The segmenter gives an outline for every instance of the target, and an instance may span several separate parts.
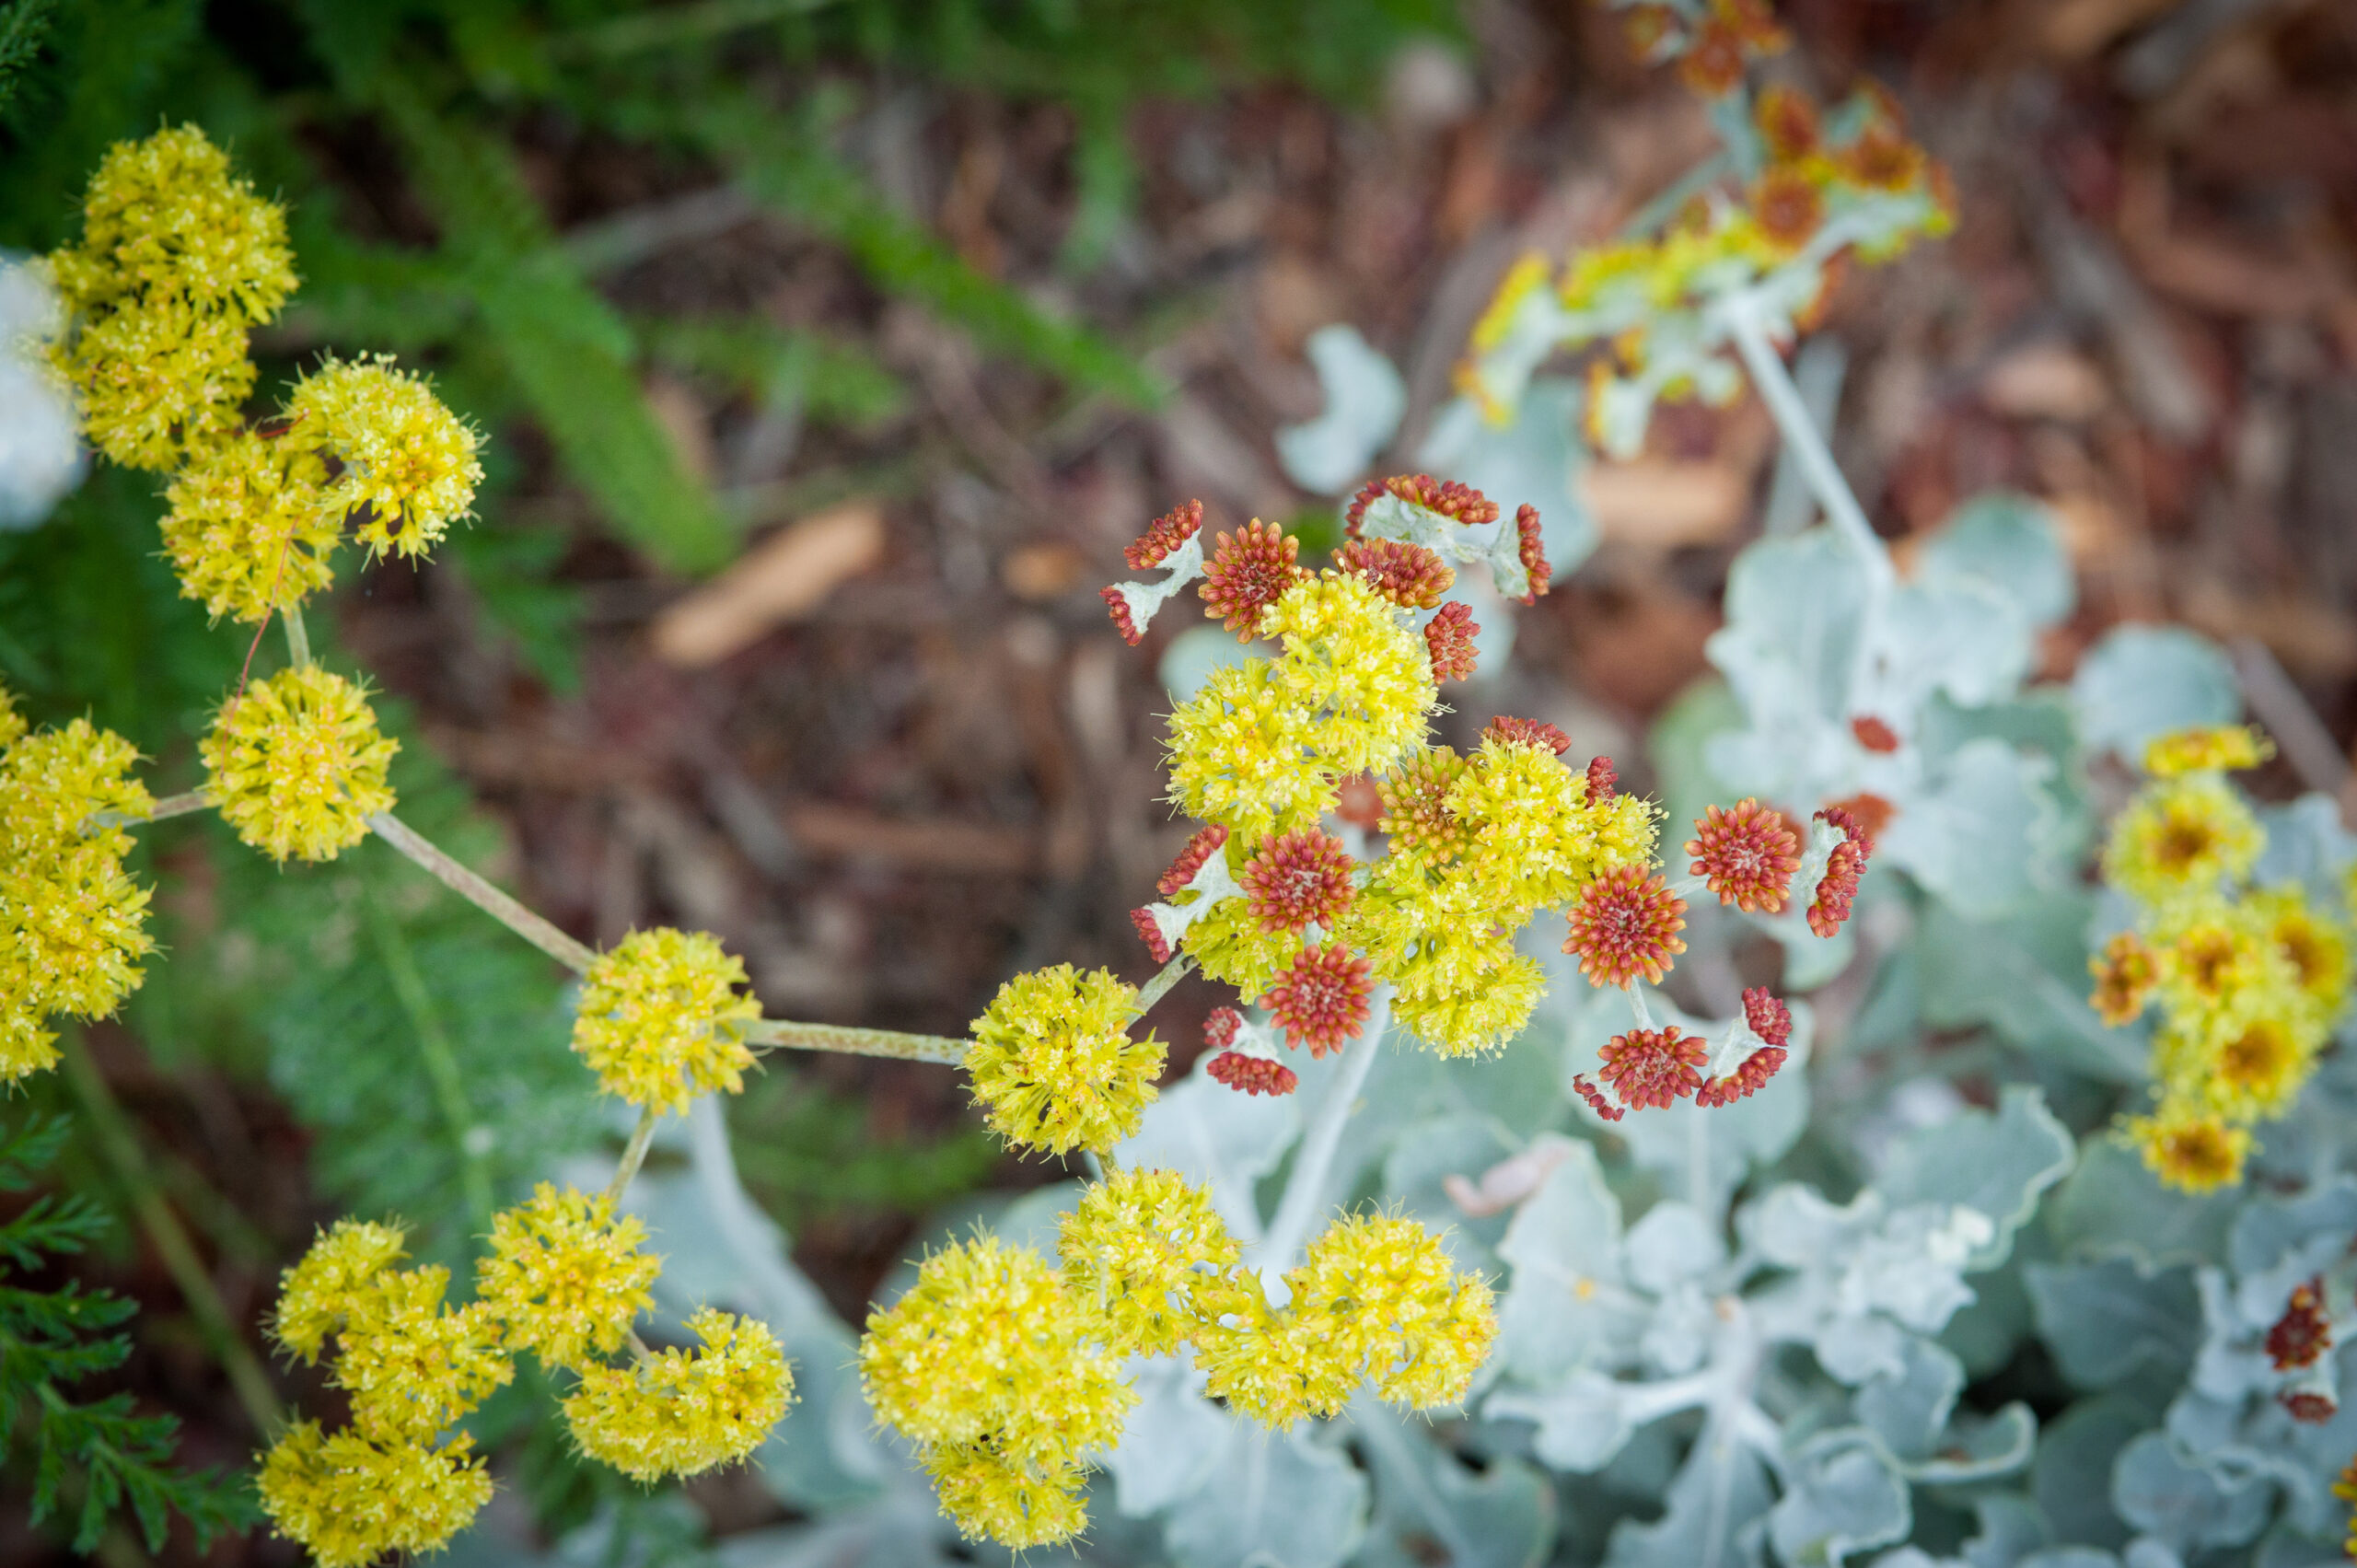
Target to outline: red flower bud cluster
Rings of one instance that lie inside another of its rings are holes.
[[[1198,830],[1158,880],[1157,889],[1165,899],[1172,898],[1187,888],[1213,854],[1225,846],[1229,831],[1224,825],[1213,824]]]
[[[1300,932],[1312,923],[1327,928],[1353,904],[1356,890],[1350,877],[1354,863],[1339,840],[1315,830],[1285,834],[1270,834],[1238,877],[1250,913],[1264,933]]]
[[[1322,947],[1305,947],[1295,956],[1289,968],[1260,1001],[1284,1033],[1288,1047],[1307,1044],[1314,1057],[1321,1057],[1359,1035],[1369,1017],[1369,1000],[1374,985],[1369,960],[1353,957],[1347,944],[1337,942]]]
[[[1707,1081],[1697,1093],[1697,1105],[1713,1109],[1739,1101],[1757,1092],[1781,1069],[1790,1054],[1784,1048],[1770,1045],[1753,1051],[1731,1074]]]
[[[1417,543],[1387,540],[1349,539],[1334,554],[1334,563],[1341,571],[1364,574],[1376,592],[1397,606],[1412,609],[1432,609],[1439,605],[1455,580],[1456,573],[1435,552]]]
[[[1703,1084],[1701,1069],[1708,1060],[1705,1041],[1699,1036],[1681,1034],[1676,1028],[1632,1030],[1613,1038],[1601,1051],[1599,1074],[1625,1105],[1632,1109],[1666,1108],[1678,1099],[1693,1095]]]
[[[1206,1046],[1216,1049],[1224,1049],[1234,1044],[1245,1021],[1241,1011],[1232,1006],[1222,1006],[1213,1009],[1206,1017],[1204,1025],[1204,1039]]]
[[[1518,507],[1515,517],[1519,558],[1527,575],[1528,586],[1519,601],[1527,605],[1534,603],[1537,597],[1549,591],[1551,568],[1545,554],[1539,515],[1535,505],[1526,503]]]
[[[1784,1048],[1789,1043],[1793,1024],[1792,1016],[1787,1005],[1764,987],[1753,987],[1741,993],[1747,1024],[1767,1045]]]
[[[1411,504],[1445,516],[1460,524],[1471,526],[1495,521],[1500,514],[1499,506],[1470,486],[1453,482],[1440,482],[1428,474],[1413,474],[1370,482],[1354,497],[1345,515],[1345,528],[1351,538],[1360,537],[1366,507],[1387,493]]]
[[[1746,912],[1777,912],[1783,909],[1791,878],[1800,865],[1799,840],[1782,813],[1747,797],[1730,810],[1713,805],[1695,823],[1696,837],[1683,846],[1708,887],[1725,904],[1735,904]]]
[[[1627,1109],[1610,1099],[1583,1074],[1573,1076],[1572,1086],[1599,1117],[1609,1122],[1617,1122],[1625,1117]]]
[[[2270,1328],[2263,1344],[2273,1366],[2279,1371],[2292,1371],[2312,1366],[2333,1343],[2330,1318],[2325,1308],[2323,1281],[2318,1276],[2293,1289],[2285,1313]]]
[[[1167,964],[1173,956],[1173,950],[1155,922],[1150,908],[1140,907],[1132,911],[1130,916],[1133,926],[1157,965]]]
[[[1262,612],[1307,573],[1297,564],[1298,540],[1273,525],[1255,519],[1238,533],[1221,532],[1198,594],[1207,603],[1206,616],[1223,619],[1224,628],[1248,641],[1255,635]]]
[[[1874,844],[1859,819],[1844,807],[1836,806],[1818,812],[1817,817],[1841,830],[1846,836],[1835,847],[1805,916],[1810,928],[1818,937],[1830,938],[1851,916],[1852,903]]]
[[[1109,586],[1099,589],[1100,597],[1106,604],[1120,633],[1127,644],[1133,646],[1142,642],[1143,630],[1135,624],[1126,595],[1120,586]]]
[[[1592,759],[1585,771],[1585,800],[1590,807],[1607,803],[1614,797],[1617,788],[1617,772],[1609,756],[1599,756]]]
[[[1543,722],[1518,717],[1497,716],[1482,730],[1482,738],[1519,743],[1547,749],[1559,757],[1569,749],[1572,740],[1559,727]]]
[[[1598,986],[1624,986],[1640,976],[1655,984],[1687,946],[1677,934],[1683,929],[1684,900],[1670,893],[1662,878],[1632,865],[1607,871],[1583,889],[1580,901],[1569,916],[1570,934],[1562,950],[1578,955],[1582,973]]]
[[[1212,1058],[1204,1069],[1212,1078],[1233,1089],[1251,1095],[1283,1096],[1294,1092],[1299,1084],[1296,1073],[1281,1062],[1228,1050]]]
[[[1200,500],[1190,500],[1154,521],[1144,535],[1124,549],[1124,561],[1132,570],[1142,571],[1159,566],[1167,558],[1198,532],[1202,525],[1202,505]]]
[[[1474,639],[1480,627],[1471,620],[1470,607],[1462,601],[1446,602],[1423,629],[1434,681],[1469,679],[1476,670],[1477,653]]]

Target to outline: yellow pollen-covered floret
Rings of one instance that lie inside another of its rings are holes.
[[[444,405],[423,377],[393,367],[389,355],[349,362],[328,360],[298,384],[286,406],[302,438],[334,455],[344,467],[329,492],[339,517],[348,509],[356,518],[355,539],[376,557],[389,550],[414,559],[441,539],[451,522],[467,515],[482,474],[478,434]]]
[[[1354,773],[1389,765],[1423,740],[1427,715],[1438,705],[1428,648],[1405,624],[1404,614],[1378,593],[1363,574],[1329,572],[1298,581],[1263,612],[1257,631],[1262,638],[1281,640],[1283,652],[1275,664],[1274,683],[1292,707],[1310,715],[1305,742],[1318,762],[1338,773]]]
[[[316,665],[300,665],[254,683],[225,703],[199,749],[207,772],[207,794],[243,842],[278,860],[329,861],[368,834],[367,818],[395,805],[386,771],[400,744],[378,732],[374,712],[359,686]]]
[[[127,819],[143,819],[153,811],[153,796],[128,771],[140,758],[124,738],[78,718],[58,726],[23,737],[11,744],[0,764],[0,831],[18,854],[38,842],[58,843],[81,834],[84,842],[105,842],[127,854],[131,839],[117,827],[93,831],[90,819],[106,811]]]
[[[990,1444],[994,1453],[1010,1461],[1050,1469],[1079,1463],[1086,1454],[1114,1446],[1135,1394],[1121,1381],[1120,1358],[1102,1346],[1103,1322],[1066,1288],[1056,1268],[1036,1252],[983,1234],[927,1257],[912,1287],[889,1307],[870,1313],[859,1350],[859,1365],[868,1402],[880,1420],[918,1444],[928,1446]]]
[[[2295,884],[2252,893],[2245,900],[2291,969],[2295,983],[2327,1023],[2337,1016],[2347,1003],[2351,974],[2350,937],[2344,924],[2316,908]]]
[[[611,951],[598,956],[585,976],[571,1044],[598,1075],[603,1090],[633,1104],[684,1112],[694,1096],[714,1090],[741,1091],[743,1073],[755,1060],[745,1041],[745,1025],[759,1016],[758,1004],[735,989],[748,982],[743,964],[710,935],[663,928],[632,933]]]
[[[337,1332],[338,1349],[332,1381],[350,1394],[354,1427],[376,1440],[429,1441],[513,1377],[512,1361],[500,1346],[498,1321],[480,1301],[454,1310],[442,1306],[449,1280],[448,1270],[435,1264],[415,1270],[382,1272],[352,1295],[344,1323]]]
[[[1137,991],[1104,970],[1082,971],[1068,963],[1016,976],[1004,985],[971,1028],[973,1038],[964,1059],[975,1100],[985,1109],[988,1125],[1012,1144],[1062,1155],[1078,1147],[1103,1154],[1137,1129],[1144,1108],[1157,1097],[1155,1084],[1164,1064],[1165,1048],[1153,1035],[1132,1040],[1127,1029],[1136,1015]]]
[[[2214,891],[2222,880],[2246,877],[2264,848],[2264,834],[2250,810],[2221,777],[2213,773],[2195,773],[2146,784],[2114,822],[2104,855],[2105,877],[2116,888],[2144,903],[2164,904],[2184,897]]]
[[[1521,1030],[1545,989],[1544,970],[1517,951],[1505,920],[1525,918],[1498,902],[1497,893],[1453,868],[1431,873],[1396,856],[1379,861],[1342,926],[1342,935],[1367,955],[1376,977],[1394,985],[1393,1018],[1422,1042],[1446,1057],[1494,1050]]]
[[[579,1369],[596,1354],[611,1354],[621,1347],[637,1315],[653,1307],[651,1286],[659,1272],[659,1260],[642,1250],[646,1228],[636,1216],[615,1217],[610,1200],[540,1183],[530,1201],[495,1215],[490,1237],[490,1255],[477,1266],[476,1294],[505,1327],[505,1342],[513,1350],[530,1350],[548,1365]]]
[[[113,145],[92,177],[85,195],[83,238],[50,258],[51,273],[64,300],[75,313],[87,314],[136,301],[179,298],[244,326],[263,324],[274,316],[296,286],[283,207],[256,194],[249,181],[232,176],[227,157],[193,124]]]
[[[75,389],[86,436],[99,453],[122,467],[169,471],[193,450],[226,436],[254,384],[256,370],[248,354],[245,328],[235,319],[174,298],[127,307],[86,323],[52,353],[56,368]]]
[[[2141,1152],[2144,1163],[2166,1187],[2200,1194],[2240,1182],[2252,1139],[2247,1129],[2228,1124],[2221,1116],[2190,1105],[2165,1100],[2154,1116],[2126,1119],[2121,1134]]]
[[[1285,930],[1267,931],[1250,915],[1246,899],[1233,896],[1189,925],[1178,944],[1210,980],[1232,986],[1248,998],[1265,993],[1303,945],[1302,935]]]
[[[363,1568],[389,1552],[436,1551],[470,1524],[493,1489],[482,1459],[472,1454],[472,1439],[463,1433],[440,1448],[402,1441],[377,1442],[352,1429],[323,1436],[315,1422],[296,1422],[269,1450],[256,1480],[260,1499],[278,1535],[306,1547],[320,1568]]]
[[[269,1330],[279,1344],[308,1363],[316,1362],[328,1335],[340,1330],[375,1278],[407,1257],[403,1226],[343,1218],[319,1236],[300,1261],[283,1272],[279,1299]]]
[[[1236,1266],[1239,1252],[1206,1191],[1168,1169],[1123,1169],[1087,1188],[1061,1225],[1059,1248],[1065,1287],[1074,1300],[1092,1306],[1104,1318],[1108,1342],[1117,1350],[1131,1353],[1169,1353],[1189,1339],[1200,1322],[1192,1291],[1204,1279]]]
[[[183,597],[203,602],[209,616],[250,622],[296,605],[333,581],[331,557],[340,536],[341,510],[326,501],[327,466],[319,451],[300,440],[241,431],[200,447],[174,477],[167,492],[168,510],[161,526],[166,550],[180,578]]]
[[[1197,694],[1175,709],[1169,719],[1170,798],[1187,816],[1228,827],[1241,840],[1257,844],[1267,833],[1300,830],[1313,826],[1335,802],[1336,771],[1310,750],[1315,717],[1276,678],[1274,660],[1257,658],[1218,668]]]
[[[1451,876],[1463,878],[1483,895],[1493,922],[1511,927],[1522,924],[1535,909],[1566,903],[1600,873],[1624,865],[1650,864],[1657,830],[1655,809],[1642,797],[1617,792],[1590,803],[1583,781],[1545,747],[1492,737],[1469,760],[1468,770],[1450,785],[1445,807],[1465,829],[1469,843]]]
[[[672,1348],[620,1367],[590,1365],[563,1406],[574,1436],[585,1453],[641,1481],[694,1474],[745,1458],[768,1437],[793,1399],[793,1377],[783,1352],[765,1324],[708,1308],[689,1317],[685,1325],[702,1343],[694,1352]]]
[[[935,1485],[942,1509],[967,1539],[988,1539],[1016,1551],[1060,1544],[1080,1535],[1087,1526],[1084,1469],[1076,1462],[1039,1465],[1007,1458],[984,1443],[928,1446],[922,1455],[924,1470]]]
[[[2273,745],[2255,728],[2245,726],[2187,728],[2157,737],[2147,743],[2142,759],[2145,771],[2156,778],[2170,778],[2200,772],[2236,771],[2254,768],[2275,754]]]

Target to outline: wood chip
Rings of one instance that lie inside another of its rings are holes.
[[[1009,877],[1028,874],[1040,857],[1037,834],[1019,829],[944,819],[897,819],[860,808],[821,802],[805,802],[784,807],[783,822],[797,851],[818,860],[864,863],[918,870],[933,876],[970,875]]]
[[[1993,412],[2007,418],[2052,420],[2072,424],[2082,423],[2103,412],[2110,403],[2110,389],[2102,370],[2085,355],[2058,342],[2031,343],[1999,358],[1983,375],[1980,389],[1982,402]]]
[[[1581,473],[1580,490],[1605,539],[1658,550],[1714,542],[1730,537],[1747,509],[1748,484],[1736,466],[1719,461],[1680,461],[1650,458],[1623,462],[1596,462]]]
[[[668,664],[691,668],[709,666],[744,648],[772,629],[807,616],[842,583],[874,567],[881,560],[885,543],[883,513],[873,500],[860,497],[803,518],[764,540],[718,576],[672,603],[656,618],[652,630],[653,650]]]

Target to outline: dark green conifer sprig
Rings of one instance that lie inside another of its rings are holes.
[[[168,1415],[137,1415],[128,1393],[78,1402],[67,1392],[74,1383],[121,1365],[131,1351],[129,1337],[114,1331],[135,1313],[135,1305],[110,1292],[87,1290],[75,1281],[45,1292],[15,1282],[55,1258],[78,1253],[111,1224],[105,1213],[83,1195],[43,1195],[0,1226],[0,1407],[9,1444],[29,1444],[35,1457],[31,1520],[74,1516],[74,1548],[86,1554],[96,1547],[119,1511],[128,1508],[151,1551],[162,1549],[174,1514],[189,1521],[201,1545],[221,1532],[244,1527],[256,1516],[243,1481],[214,1470],[183,1471],[172,1464],[178,1421]],[[34,1116],[14,1130],[0,1129],[0,1192],[24,1192],[55,1156],[68,1132],[65,1121]]]

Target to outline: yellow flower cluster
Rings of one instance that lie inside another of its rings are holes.
[[[973,1037],[964,1060],[976,1102],[985,1109],[987,1123],[1011,1144],[1062,1155],[1078,1147],[1103,1154],[1137,1129],[1144,1107],[1155,1099],[1166,1050],[1153,1035],[1133,1040],[1127,1031],[1137,1012],[1137,992],[1105,970],[1080,971],[1067,963],[1017,976],[1002,986],[982,1016],[970,1025]]]
[[[632,1104],[683,1112],[696,1095],[718,1089],[740,1092],[743,1074],[755,1061],[745,1041],[745,1025],[759,1016],[759,1005],[736,989],[748,983],[743,963],[709,935],[662,928],[631,933],[613,951],[601,955],[586,973],[571,1045],[598,1076],[601,1089]]]
[[[497,1215],[475,1276],[476,1300],[460,1307],[444,1304],[451,1276],[438,1265],[403,1271],[404,1234],[399,1225],[344,1220],[327,1231],[284,1279],[272,1334],[285,1351],[312,1364],[333,1344],[331,1381],[350,1395],[352,1426],[333,1434],[299,1422],[274,1445],[261,1468],[261,1502],[280,1534],[304,1544],[325,1568],[369,1562],[387,1551],[435,1551],[470,1522],[490,1495],[491,1481],[466,1434],[442,1435],[513,1376],[515,1354],[528,1352],[577,1381],[563,1408],[581,1450],[641,1481],[694,1473],[744,1458],[770,1434],[792,1399],[791,1369],[765,1327],[707,1308],[687,1320],[701,1347],[644,1354],[619,1367],[603,1359],[624,1348],[636,1316],[650,1307],[658,1261],[642,1250],[646,1232],[635,1218],[616,1218],[610,1202],[541,1184],[530,1200]]]
[[[1345,1218],[1310,1244],[1305,1262],[1284,1275],[1293,1298],[1285,1309],[1271,1309],[1256,1291],[1234,1291],[1230,1317],[1201,1332],[1196,1350],[1212,1394],[1272,1428],[1307,1416],[1329,1417],[1341,1411],[1363,1381],[1372,1380],[1379,1396],[1393,1403],[1428,1411],[1459,1401],[1495,1340],[1494,1302],[1483,1280],[1456,1272],[1439,1238],[1404,1216]]]
[[[2102,859],[2107,880],[2140,905],[2137,929],[2116,935],[2090,963],[2096,982],[2091,1003],[2109,1024],[2125,1024],[2157,1005],[2152,1063],[2158,1104],[2152,1114],[2127,1119],[2122,1131],[2165,1183],[2187,1191],[2204,1191],[2239,1181],[2257,1122],[2282,1115],[2296,1099],[2349,997],[2350,935],[2342,918],[2316,907],[2297,886],[2257,890],[2246,883],[2265,847],[2264,830],[2219,769],[2257,764],[2267,751],[2248,729],[2185,731],[2155,739],[2145,754],[2154,774],[2114,821]]]
[[[141,961],[155,947],[145,927],[150,892],[130,877],[122,864],[133,841],[119,822],[145,819],[154,808],[148,791],[128,772],[137,755],[124,739],[78,718],[59,728],[29,733],[4,689],[0,689],[0,1084],[11,1084],[56,1063],[55,1037],[43,1024],[55,1012],[90,1018],[110,1015],[142,978]]]
[[[1191,816],[1230,828],[1235,841],[1255,845],[1264,834],[1306,830],[1333,805],[1339,778],[1389,764],[1420,740],[1438,700],[1425,646],[1407,624],[1409,614],[1382,598],[1363,574],[1330,572],[1299,580],[1261,613],[1259,633],[1283,643],[1280,656],[1224,666],[1170,717],[1171,799]]]
[[[1402,1216],[1344,1218],[1309,1246],[1305,1262],[1286,1274],[1291,1304],[1273,1308],[1203,1191],[1166,1170],[1123,1170],[1090,1187],[1061,1226],[1061,1272],[1034,1252],[983,1235],[928,1258],[908,1295],[870,1317],[859,1356],[865,1388],[877,1415],[919,1446],[946,1510],[966,1534],[1020,1549],[1065,1541],[1087,1524],[1080,1481],[1090,1458],[1115,1445],[1134,1395],[1120,1377],[1121,1357],[1192,1348],[1213,1396],[1272,1428],[1339,1412],[1366,1380],[1388,1401],[1428,1411],[1458,1402],[1494,1339],[1494,1305],[1486,1283],[1455,1272],[1439,1239]]]
[[[256,381],[247,333],[274,318],[296,285],[284,211],[231,173],[227,157],[193,126],[114,146],[91,180],[81,240],[47,259],[70,319],[52,359],[76,392],[90,441],[114,462],[169,473],[163,539],[186,596],[203,602],[210,615],[253,622],[296,605],[332,581],[331,555],[347,519],[370,553],[422,554],[468,511],[480,477],[479,436],[442,404],[424,382],[382,357],[346,363],[329,359],[300,382],[279,419],[249,428],[239,416]]]
[[[1017,1550],[1067,1539],[1086,1524],[1081,1492],[1084,1455],[1113,1446],[1135,1395],[1121,1380],[1119,1358],[1101,1344],[1100,1320],[1065,1287],[1057,1272],[1035,1252],[982,1235],[927,1258],[912,1288],[888,1309],[870,1314],[858,1359],[867,1400],[878,1417],[919,1446],[952,1516],[968,1536],[989,1535]]]
[[[1871,91],[1838,118],[1854,127],[1838,140],[1804,96],[1781,87],[1762,94],[1757,106],[1762,168],[1747,187],[1698,195],[1662,233],[1583,251],[1557,271],[1542,254],[1527,254],[1509,269],[1470,334],[1469,355],[1457,369],[1457,385],[1496,423],[1510,419],[1527,377],[1554,348],[1608,343],[1614,354],[1591,363],[1587,413],[1592,439],[1608,446],[1605,426],[1624,404],[1661,396],[1734,395],[1741,378],[1706,371],[1689,319],[1693,313],[1741,289],[1758,288],[1804,317],[1819,308],[1844,256],[1878,263],[1954,226],[1954,203],[1945,174],[1903,134],[1893,102]],[[1647,364],[1656,337],[1670,354],[1658,367]]]
[[[199,749],[207,772],[207,794],[243,842],[283,863],[291,855],[310,862],[331,860],[368,834],[367,817],[394,806],[386,771],[399,743],[379,734],[372,709],[359,686],[316,665],[292,666],[225,703]]]
[[[691,1316],[685,1326],[702,1342],[694,1352],[672,1348],[624,1366],[589,1365],[563,1407],[575,1439],[584,1452],[642,1481],[695,1474],[744,1458],[761,1445],[784,1414],[794,1395],[791,1372],[776,1342],[763,1324],[708,1308]]]

